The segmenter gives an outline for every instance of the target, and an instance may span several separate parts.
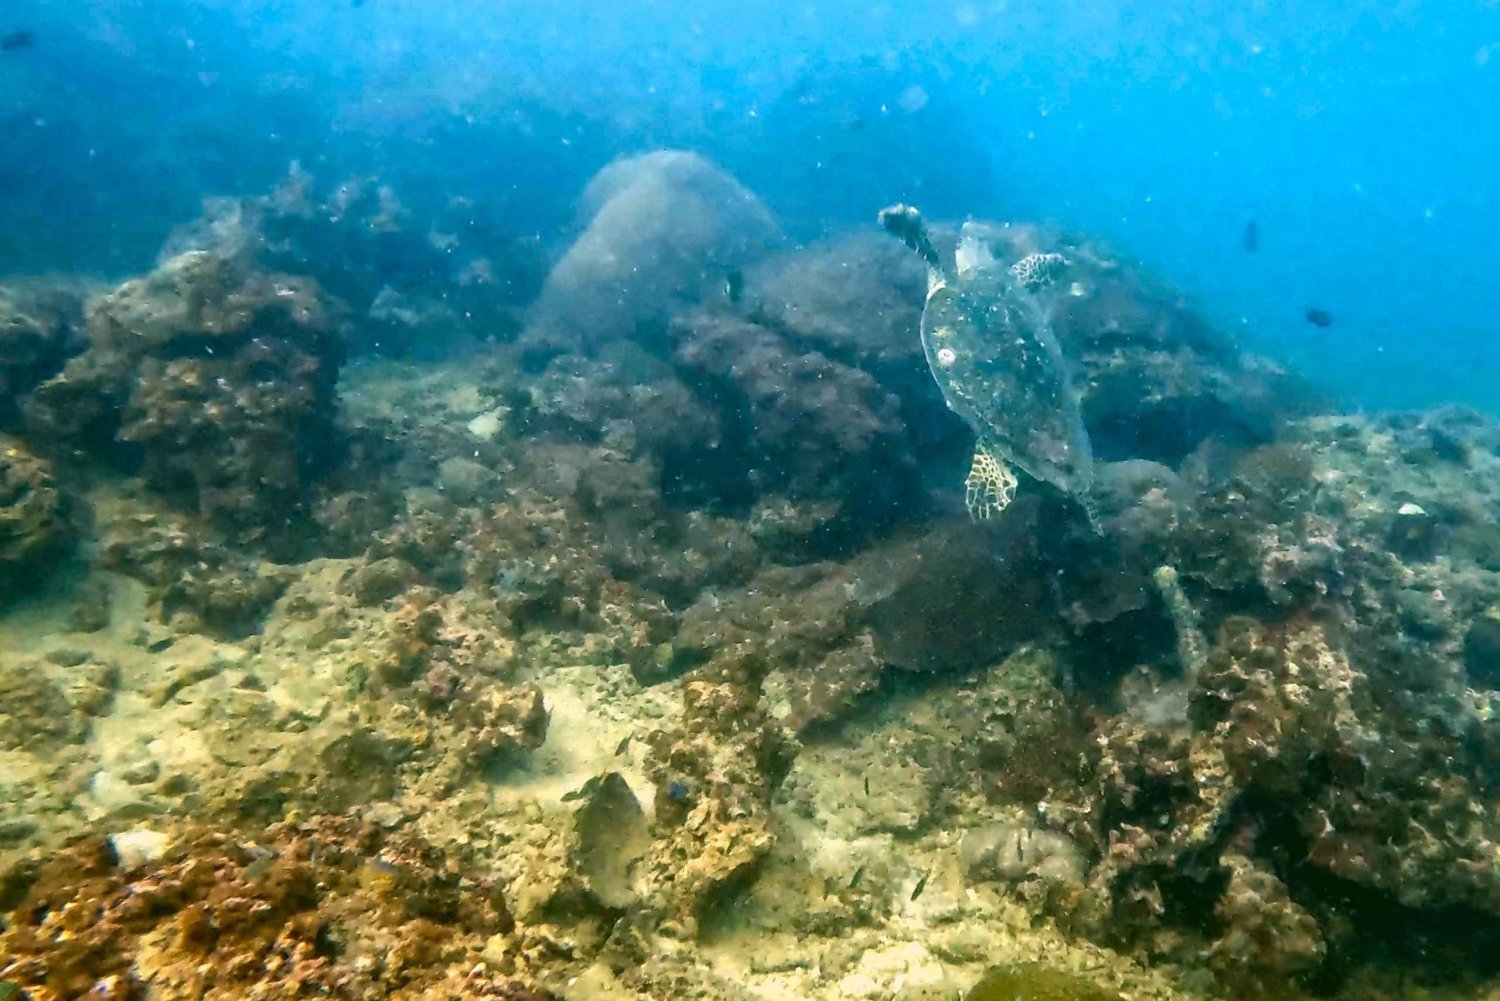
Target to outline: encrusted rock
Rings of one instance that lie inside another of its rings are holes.
[[[0,434],[0,604],[23,586],[31,586],[48,572],[53,562],[64,554],[75,533],[68,519],[66,499],[54,478],[50,464],[32,454],[19,440]]]
[[[288,576],[282,569],[232,548],[195,520],[133,507],[118,509],[103,539],[101,561],[106,567],[145,583],[157,618],[184,628],[235,637],[254,632],[271,605],[285,589]]]
[[[40,382],[60,370],[69,356],[81,346],[79,332],[82,325],[82,289],[56,283],[28,282],[0,286],[0,427],[10,427],[18,422],[22,400]]]
[[[153,861],[141,867],[122,866],[104,838],[91,838],[44,857],[5,898],[9,912],[0,941],[0,979],[38,998],[97,996],[123,998],[152,997],[228,999],[307,993],[370,998],[403,992],[434,997],[548,999],[551,995],[528,979],[489,969],[481,956],[514,954],[505,941],[515,928],[505,901],[492,882],[461,873],[458,863],[415,836],[342,817],[318,817],[304,823],[275,825],[248,841],[201,829],[182,832],[169,847],[152,846]]]
[[[1015,882],[1033,878],[1056,883],[1082,883],[1083,860],[1076,846],[1063,834],[1019,825],[995,825],[967,831],[961,844],[960,853],[968,877],[975,882],[992,879]]]
[[[335,382],[344,351],[330,303],[312,280],[258,271],[238,260],[194,250],[165,262],[156,270],[88,303],[89,346],[59,373],[38,387],[26,404],[27,426],[35,435],[139,465],[149,483],[168,499],[226,528],[253,533],[283,533],[306,498],[307,486],[327,464],[334,440]]]

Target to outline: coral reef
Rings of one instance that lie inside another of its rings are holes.
[[[54,560],[65,552],[75,536],[69,519],[68,502],[54,476],[50,464],[34,455],[17,439],[0,434],[0,604],[26,585],[31,585],[46,574]]]
[[[1053,277],[1039,288],[1096,447],[1097,535],[1055,490],[1021,491],[1003,519],[976,526],[962,516],[960,483],[972,442],[927,370],[915,330],[925,288],[920,261],[873,233],[778,250],[770,215],[726,174],[688,153],[617,162],[585,193],[582,236],[557,266],[522,335],[494,233],[457,233],[467,207],[404,204],[377,179],[324,192],[297,171],[274,196],[214,203],[151,273],[93,298],[7,286],[0,303],[0,461],[0,593],[19,594],[75,549],[84,558],[0,626],[0,981],[33,997],[545,997],[951,998],[978,982],[975,995],[1264,998],[1396,996],[1403,977],[1454,999],[1495,991],[1499,951],[1500,428],[1471,411],[1360,417],[1311,416],[1294,379],[1237,351],[1172,290],[1077,237],[1018,224],[987,231]],[[346,332],[364,349],[493,339],[461,362],[341,361]],[[518,248],[515,283],[537,279]]]
[[[122,505],[114,511],[101,542],[99,561],[103,567],[129,576],[145,584],[155,618],[188,631],[204,631],[230,637],[253,633],[287,584],[285,572],[250,555],[236,553],[190,518],[135,505]]]
[[[0,285],[0,428],[13,428],[19,423],[21,402],[39,382],[55,374],[81,345],[83,288],[68,283],[31,281]]]
[[[899,420],[899,401],[867,373],[816,352],[797,351],[772,330],[731,318],[696,313],[673,324],[674,360],[692,383],[704,387],[727,413],[722,425],[724,440],[714,468],[719,491],[732,497],[787,497],[795,501],[834,499],[851,508],[844,518],[857,524],[880,526],[921,503],[911,484],[920,481]]]
[[[234,998],[312,993],[343,998],[408,997],[489,998],[539,1001],[556,996],[524,976],[510,935],[515,928],[502,894],[491,883],[464,875],[444,854],[413,835],[346,817],[321,817],[273,826],[250,840],[192,828],[176,833],[155,860],[130,868],[105,838],[87,838],[42,862],[7,874],[5,908],[9,913],[0,941],[0,978],[38,1001],[86,996],[117,998]]]
[[[732,648],[721,651],[682,686],[684,710],[679,731],[657,731],[646,738],[652,750],[647,772],[656,787],[655,816],[669,832],[655,843],[647,857],[648,908],[661,914],[674,936],[695,936],[711,908],[725,906],[725,894],[748,882],[776,840],[768,809],[770,798],[790,764],[793,747],[762,706],[762,685],[769,666],[751,649]]]
[[[253,270],[230,258],[196,250],[171,259],[149,274],[88,302],[89,347],[34,391],[25,406],[28,433],[55,446],[65,445],[136,462],[152,488],[222,529],[254,535],[285,531],[306,499],[308,483],[327,461],[335,442],[335,382],[344,350],[330,304],[311,280]]]
[[[387,654],[374,665],[377,680],[391,689],[413,691],[423,709],[446,720],[465,739],[457,764],[480,768],[497,759],[511,758],[540,746],[546,739],[548,718],[541,691],[534,686],[509,687],[498,683],[512,676],[517,656],[512,641],[462,621],[462,614],[419,589],[407,593],[394,612]]]
[[[309,276],[347,309],[350,353],[440,359],[480,342],[510,338],[519,330],[521,309],[535,296],[543,278],[543,258],[537,242],[498,231],[483,208],[466,196],[396,188],[368,174],[323,183],[295,162],[279,186],[267,195],[206,199],[202,217],[174,232],[162,254],[166,259],[192,250],[205,250],[277,272]]]
[[[926,293],[926,275],[922,264],[898,246],[872,232],[821,241],[793,251],[774,255],[746,272],[746,294],[753,317],[767,325],[783,329],[835,357],[858,362],[925,369],[919,337],[920,308]]]

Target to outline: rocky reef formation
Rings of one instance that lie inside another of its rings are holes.
[[[776,841],[769,810],[770,798],[790,765],[794,748],[763,705],[763,683],[770,666],[752,650],[729,648],[682,685],[684,710],[678,731],[656,731],[647,738],[651,754],[646,773],[656,787],[655,818],[665,833],[648,857],[646,906],[663,916],[674,936],[697,936],[710,907],[724,907],[726,891],[747,884]]]
[[[150,830],[83,840],[38,865],[13,868],[2,878],[7,925],[0,937],[0,976],[11,991],[39,1001],[88,996],[126,1001],[145,997],[218,998],[312,993],[349,998],[388,996],[396,990],[415,998],[495,998],[535,1001],[556,997],[527,978],[510,935],[515,927],[501,891],[491,883],[464,877],[455,862],[419,838],[347,817],[319,817],[308,821],[275,825],[250,841],[190,828],[170,837]]]
[[[70,356],[81,346],[83,287],[66,283],[33,280],[0,285],[0,428],[14,429],[20,422],[20,402],[39,382],[57,373]]]
[[[1035,484],[991,523],[964,518],[960,485],[972,442],[928,373],[916,332],[925,283],[919,262],[875,233],[776,251],[770,217],[726,175],[686,154],[658,154],[610,167],[586,196],[585,231],[533,313],[461,363],[341,365],[347,322],[371,336],[377,265],[360,258],[343,286],[314,248],[346,245],[389,209],[394,256],[416,230],[378,183],[358,188],[322,243],[315,218],[333,203],[298,175],[274,198],[221,204],[158,269],[70,311],[11,295],[0,334],[25,348],[0,357],[0,591],[18,592],[83,538],[89,579],[19,622],[0,617],[0,663],[0,981],[34,997],[233,997],[312,990],[344,997],[936,999],[981,987],[1147,1000],[1392,996],[1401,976],[1455,999],[1494,990],[1500,917],[1494,700],[1500,676],[1500,429],[1465,410],[1385,417],[1325,417],[1285,373],[1242,355],[1172,291],[1077,237],[1019,225],[994,230],[1014,254],[1060,254],[1057,279],[1041,290],[1095,446],[1099,534],[1056,492]],[[453,275],[400,293],[437,300]],[[415,309],[408,333],[442,326]]]
[[[1157,573],[1163,625],[1157,647],[1135,645],[1141,667],[1112,686],[1119,713],[1096,720],[1080,774],[1046,783],[1035,807],[1047,826],[1068,834],[1094,858],[1086,890],[1055,911],[1086,932],[1160,960],[1206,955],[1220,983],[1235,996],[1284,996],[1296,988],[1335,986],[1373,949],[1466,969],[1500,934],[1495,898],[1491,692],[1464,672],[1466,637],[1484,631],[1497,580],[1474,556],[1453,542],[1488,530],[1493,427],[1471,415],[1436,413],[1418,421],[1315,419],[1288,427],[1281,442],[1253,451],[1194,503],[1192,521],[1168,536],[1179,562]],[[999,767],[1010,770],[1023,758],[1002,754]],[[1388,940],[1396,928],[1409,928],[1400,946]]]
[[[67,446],[138,468],[153,488],[179,506],[228,531],[257,535],[281,529],[296,519],[309,485],[335,445],[335,387],[343,350],[336,318],[317,284],[307,279],[253,270],[232,259],[197,250],[172,259],[153,272],[90,301],[87,312],[88,346],[25,399],[26,433],[55,447]]]
[[[174,231],[163,252],[163,260],[193,250],[205,250],[273,271],[310,277],[343,306],[351,354],[393,357],[442,358],[481,342],[512,338],[519,326],[522,308],[535,297],[543,276],[543,257],[537,241],[507,232],[493,211],[460,194],[433,197],[431,191],[401,191],[373,176],[353,176],[329,184],[294,162],[282,183],[268,195],[205,199],[203,217]]]
[[[57,482],[50,464],[31,453],[21,441],[0,434],[0,603],[4,603],[17,590],[46,576],[55,560],[63,555],[75,535],[69,518],[68,502]]]

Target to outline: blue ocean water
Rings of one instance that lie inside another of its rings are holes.
[[[516,229],[557,240],[583,182],[614,155],[667,145],[697,149],[724,164],[802,236],[832,225],[867,224],[880,204],[907,197],[936,215],[1049,219],[1105,239],[1191,293],[1214,320],[1366,408],[1454,401],[1500,410],[1500,364],[1492,342],[1500,306],[1500,201],[1494,180],[1500,163],[1500,6],[1482,2],[1152,2],[806,2],[758,5],[721,0],[420,3],[416,0],[310,2],[11,0],[0,13],[0,32],[32,31],[35,43],[0,57],[0,269],[91,268],[119,275],[148,261],[171,226],[194,215],[202,195],[266,191],[293,161],[413,180],[406,187],[488,194]],[[1313,306],[1333,317],[1326,328],[1305,321]],[[1244,232],[1253,220],[1259,246],[1247,251]]]

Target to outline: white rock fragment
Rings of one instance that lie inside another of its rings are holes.
[[[485,442],[494,438],[503,428],[503,416],[500,409],[495,409],[480,414],[467,423],[467,429],[475,438]]]
[[[940,961],[921,945],[913,942],[902,942],[864,952],[853,970],[840,979],[837,986],[841,998],[889,1001],[947,1001],[957,994],[954,981]]]
[[[170,843],[170,838],[165,834],[145,828],[137,828],[110,836],[110,845],[122,869],[134,870],[156,861],[162,857]]]

